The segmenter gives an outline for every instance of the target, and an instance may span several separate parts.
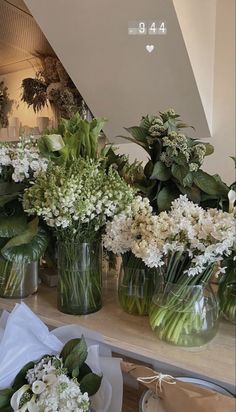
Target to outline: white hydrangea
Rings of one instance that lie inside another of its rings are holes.
[[[66,375],[62,374],[57,377],[56,382],[51,385],[46,386],[46,388],[39,396],[37,401],[38,411],[41,412],[66,412],[70,411],[77,412],[84,412],[89,411],[90,405],[89,398],[87,393],[82,394],[80,387],[77,381],[69,379]]]
[[[20,139],[17,144],[4,143],[0,145],[0,177],[7,168],[8,175],[11,179],[16,182],[21,182],[32,177],[36,177],[40,171],[46,171],[48,164],[48,159],[41,155],[37,144],[37,140],[32,137],[28,139]]]

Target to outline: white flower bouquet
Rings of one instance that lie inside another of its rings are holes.
[[[120,212],[133,200],[134,191],[119,175],[112,167],[107,172],[98,160],[80,158],[69,165],[65,163],[61,165],[50,164],[47,170],[39,174],[31,187],[25,190],[23,201],[24,208],[27,213],[37,215],[43,219],[49,227],[53,229],[58,239],[59,301],[59,309],[66,313],[83,314],[93,312],[101,308],[101,234],[107,221]]]
[[[39,172],[47,169],[48,162],[47,158],[43,156],[40,152],[37,142],[35,138],[32,137],[27,139],[20,138],[18,143],[0,143],[0,180],[11,180],[15,182],[22,182],[31,178],[36,177]]]
[[[153,215],[147,200],[138,198],[133,203],[131,207],[124,212],[114,217],[113,221],[107,224],[106,233],[104,239],[105,246],[114,252],[123,253],[130,251],[150,268],[159,268],[162,274],[163,281],[161,293],[154,296],[150,311],[150,322],[152,327],[161,338],[176,344],[196,346],[205,341],[200,335],[198,342],[191,338],[195,332],[199,332],[212,322],[212,334],[208,332],[208,340],[215,334],[218,315],[218,305],[211,294],[206,300],[203,290],[208,284],[217,264],[232,253],[235,243],[235,219],[232,214],[215,209],[204,210],[199,206],[188,200],[186,196],[180,196],[172,205],[170,212],[163,212],[158,215]],[[206,310],[205,305],[206,301],[211,309]]]
[[[26,305],[22,304],[16,306],[11,314],[4,312],[0,318],[0,349],[1,353],[0,366],[0,412],[14,411],[21,412],[83,412],[87,411],[100,412],[120,412],[122,401],[122,378],[119,361],[111,358],[110,350],[102,342],[102,337],[95,333],[75,325],[62,327],[49,332],[47,328]],[[19,333],[19,339],[15,339],[15,332]]]

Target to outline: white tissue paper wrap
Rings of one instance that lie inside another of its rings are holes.
[[[23,303],[16,305],[11,313],[4,311],[0,318],[0,390],[10,386],[16,375],[23,366],[30,361],[34,361],[46,354],[58,354],[61,350],[65,343],[71,339],[80,337],[84,335],[88,348],[88,356],[86,362],[95,373],[103,375],[102,383],[98,392],[91,398],[92,408],[97,412],[121,412],[122,408],[123,382],[120,366],[120,360],[116,358],[112,358],[110,350],[104,342],[101,335],[78,325],[70,325],[57,328],[50,332],[45,324]]]

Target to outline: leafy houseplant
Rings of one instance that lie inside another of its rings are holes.
[[[213,151],[212,145],[200,142],[181,133],[181,129],[188,127],[185,123],[182,122],[179,115],[172,109],[165,112],[160,112],[160,116],[148,115],[143,117],[139,126],[130,127],[125,129],[133,136],[125,138],[141,146],[148,154],[149,160],[144,169],[145,178],[139,187],[140,191],[150,199],[152,205],[156,211],[168,210],[171,206],[171,202],[181,194],[186,194],[190,200],[200,204],[204,207],[210,206],[217,207],[227,200],[227,195],[229,188],[223,183],[218,175],[212,176],[202,170],[201,167],[205,156],[210,155]]]
[[[31,187],[25,190],[23,204],[25,211],[30,214],[40,216],[48,226],[54,229],[59,243],[58,263],[59,277],[58,302],[59,309],[67,313],[82,314],[97,311],[101,306],[101,250],[98,246],[101,241],[101,233],[107,220],[125,208],[133,199],[134,191],[118,174],[112,167],[107,173],[98,161],[80,158],[69,166],[67,162],[61,165],[50,164],[46,172],[40,173]]]
[[[21,198],[23,192],[28,183],[29,177],[33,178],[37,171],[45,168],[47,163],[46,159],[41,159],[34,142],[26,142],[20,141],[17,145],[7,144],[0,145],[0,248],[0,295],[4,297],[23,297],[36,291],[37,289],[37,265],[38,260],[43,254],[47,246],[47,234],[38,224],[38,219],[29,220],[22,207]]]
[[[0,81],[0,128],[4,128],[8,126],[8,116],[10,113],[12,108],[13,102],[14,101],[9,98],[8,90],[3,81]]]
[[[38,412],[55,409],[61,412],[68,412],[68,405],[71,410],[79,410],[82,412],[90,411],[90,397],[98,391],[101,385],[102,377],[92,372],[86,361],[88,354],[86,343],[83,337],[71,340],[67,342],[58,356],[45,355],[39,360],[30,362],[24,366],[15,378],[11,387],[6,389],[0,390],[0,407],[2,412],[13,411],[25,412],[23,411]]]

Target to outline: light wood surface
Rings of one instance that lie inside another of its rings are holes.
[[[222,321],[217,335],[209,344],[202,348],[192,350],[169,345],[159,340],[150,329],[147,317],[139,317],[126,314],[120,307],[117,301],[115,283],[110,281],[106,283],[104,294],[104,299],[103,308],[96,313],[84,316],[76,316],[63,314],[57,310],[56,303],[56,289],[51,289],[41,285],[37,294],[23,300],[46,324],[56,327],[68,324],[79,324],[102,334],[106,342],[118,351],[128,351],[131,357],[142,356],[148,361],[161,362],[171,366],[187,370],[193,374],[198,374],[210,380],[215,380],[227,385],[235,385],[235,329],[232,324]],[[0,298],[0,309],[12,310],[15,304],[18,300]]]

